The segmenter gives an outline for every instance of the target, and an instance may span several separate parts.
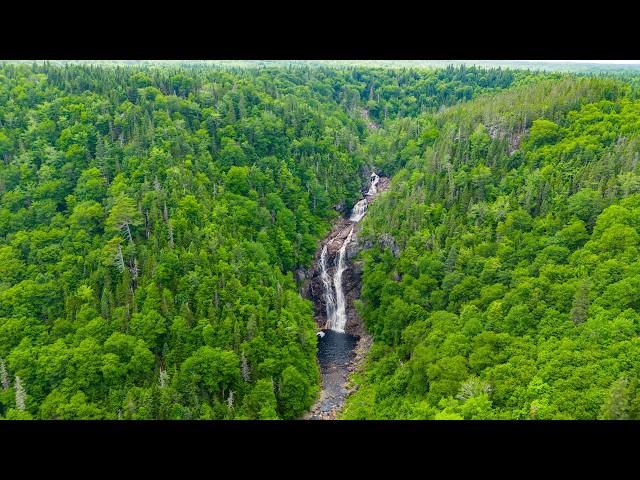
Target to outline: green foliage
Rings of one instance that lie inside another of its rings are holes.
[[[375,340],[360,387],[345,409],[344,418],[639,418],[640,392],[634,360],[638,355],[640,269],[637,264],[640,221],[640,174],[637,163],[640,106],[624,81],[463,66],[434,70],[320,67],[240,69],[55,66],[46,63],[28,66],[5,64],[0,69],[0,416],[9,419],[260,419],[299,418],[317,397],[319,382],[314,318],[310,302],[299,297],[296,272],[311,265],[318,242],[337,215],[336,204],[353,205],[370,168],[394,177],[392,188],[372,206],[359,235],[375,246],[366,252],[360,311]]]
[[[349,399],[342,418],[513,419],[552,419],[639,418],[636,356],[640,351],[638,254],[640,201],[634,181],[639,172],[640,103],[629,98],[625,84],[610,79],[565,77],[534,82],[416,119],[418,124],[437,126],[437,138],[423,143],[395,176],[390,189],[371,206],[360,233],[371,248],[363,253],[365,264],[359,309],[375,341],[357,392]]]
[[[3,396],[0,414],[8,417],[63,418],[293,418],[309,407],[317,392],[316,335],[310,303],[299,298],[293,272],[310,264],[318,241],[336,215],[333,205],[355,200],[361,188],[363,119],[344,112],[339,92],[360,85],[348,72],[325,69],[244,71],[204,68],[96,68],[80,66],[55,67],[47,65],[3,65],[0,69],[0,350],[8,376],[20,375],[26,394],[25,410],[17,409],[11,395]]]

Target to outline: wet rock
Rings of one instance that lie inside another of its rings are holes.
[[[308,273],[306,269],[299,269],[295,270],[294,274],[296,282],[300,285],[303,284],[306,278]]]
[[[352,275],[356,276],[361,277],[362,273],[363,273],[364,263],[361,261],[357,261],[352,263],[351,267],[351,271]]]

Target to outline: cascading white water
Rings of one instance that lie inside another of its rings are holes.
[[[361,337],[347,332],[347,298],[343,289],[343,273],[348,270],[347,251],[357,233],[355,229],[356,225],[365,215],[368,204],[377,193],[378,175],[372,172],[369,188],[363,199],[355,204],[348,220],[343,219],[340,224],[342,228],[331,237],[323,246],[319,261],[324,292],[323,296],[326,310],[326,322],[322,330],[318,331],[318,361],[322,377],[322,389],[320,397],[306,418],[313,419],[335,418],[335,413],[341,409],[345,399],[349,394],[345,383],[357,357],[355,351]]]
[[[347,267],[346,264],[346,250],[352,239],[355,224],[361,220],[366,213],[368,202],[367,196],[371,196],[377,194],[377,186],[379,179],[378,175],[374,172],[371,176],[371,181],[369,189],[365,197],[356,203],[353,208],[349,220],[352,224],[349,233],[343,241],[335,261],[335,271],[332,283],[327,268],[327,262],[328,250],[327,245],[335,240],[335,238],[325,244],[322,250],[320,259],[321,271],[321,277],[324,287],[324,295],[327,317],[325,328],[339,332],[343,332],[347,321],[345,296],[342,286],[342,276]]]
[[[355,222],[359,222],[364,216],[368,207],[368,197],[377,194],[377,185],[379,181],[379,176],[375,172],[371,174],[370,186],[364,198],[357,202],[354,206],[349,220]]]
[[[326,307],[326,311],[328,322],[335,317],[336,311],[336,307],[335,296],[334,298],[331,282],[331,278],[327,271],[327,264],[326,260],[327,256],[327,244],[325,244],[322,250],[320,259],[321,269],[321,277],[324,287],[324,294]]]
[[[379,177],[374,171],[371,175],[371,182],[370,187],[366,195],[369,196],[373,195],[377,193],[377,185],[379,181]]]
[[[334,286],[336,293],[336,300],[335,314],[327,321],[327,328],[339,332],[344,332],[344,328],[346,324],[347,319],[346,315],[345,298],[342,286],[342,276],[346,268],[346,263],[345,259],[346,255],[346,249],[351,240],[354,227],[352,227],[348,235],[341,246],[337,259],[337,266],[333,281]]]
[[[361,220],[365,215],[368,204],[367,199],[365,198],[355,204],[352,210],[352,213],[349,219],[350,221],[357,222]]]

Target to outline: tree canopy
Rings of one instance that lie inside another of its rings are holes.
[[[444,71],[308,68],[232,69],[204,67],[139,67],[4,63],[0,68],[0,402],[0,418],[91,419],[297,418],[310,406],[319,391],[315,327],[310,302],[299,295],[294,272],[310,265],[318,243],[338,214],[334,206],[354,204],[366,175],[364,167],[373,164],[375,137],[368,148],[368,120],[382,122],[466,99],[482,91],[508,87],[520,74],[506,71],[458,68]]]
[[[640,103],[631,96],[627,84],[614,79],[567,77],[522,85],[407,121],[415,127],[406,144],[414,143],[411,154],[401,160],[390,188],[372,205],[362,227],[370,248],[363,253],[365,267],[359,310],[375,340],[365,370],[356,378],[361,387],[347,402],[344,419],[452,419],[553,419],[640,418],[637,356],[640,352],[639,282],[637,257],[640,207],[640,190],[636,187],[640,134]],[[385,158],[402,158],[405,147],[396,145]]]

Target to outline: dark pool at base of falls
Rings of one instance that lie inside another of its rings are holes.
[[[312,419],[335,418],[336,412],[340,411],[348,394],[346,387],[350,367],[356,356],[356,347],[360,337],[327,329],[322,331],[323,336],[318,335],[318,351],[317,355],[322,377],[322,388],[321,395],[319,400],[307,418]]]
[[[324,336],[322,337],[318,336],[318,360],[321,370],[335,366],[348,366],[349,362],[355,357],[355,349],[359,337],[344,333],[337,332],[332,330],[323,330]]]

